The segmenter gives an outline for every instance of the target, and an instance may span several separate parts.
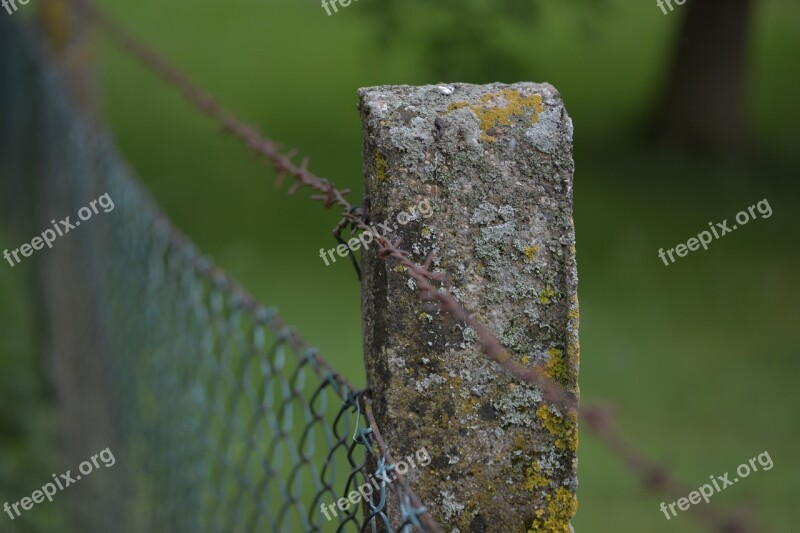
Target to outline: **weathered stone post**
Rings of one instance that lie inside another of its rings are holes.
[[[98,91],[95,67],[95,45],[88,8],[82,0],[42,0],[38,8],[38,22],[50,51],[59,61],[71,93],[71,98],[82,112],[89,118],[95,119],[98,105]]]
[[[434,270],[446,271],[452,278],[452,290],[469,312],[496,335],[512,359],[525,366],[544,365],[548,375],[576,395],[579,359],[577,281],[572,213],[572,123],[556,90],[548,84],[521,83],[512,85],[389,86],[360,89],[366,193],[370,196],[368,212],[372,223],[387,223],[391,240],[402,238],[402,246],[418,264],[432,253]],[[395,262],[380,260],[372,249],[364,254],[362,299],[367,377],[375,403],[375,416],[394,457],[406,457],[424,446],[434,459],[428,467],[408,470],[410,484],[445,531],[570,532],[570,519],[576,511],[576,415],[546,402],[540,389],[508,375],[484,354],[473,329],[442,320],[436,308],[420,306],[414,284]]]
[[[56,396],[56,420],[66,468],[89,456],[106,447],[112,447],[115,455],[123,463],[124,450],[112,440],[114,420],[110,404],[107,377],[110,371],[104,348],[104,309],[100,304],[98,280],[102,278],[86,257],[87,253],[97,254],[97,248],[90,243],[101,233],[95,222],[78,233],[65,235],[52,249],[36,258],[42,292],[43,347],[46,365]],[[48,94],[38,85],[64,83],[70,104],[62,109],[48,95],[46,101],[34,103],[29,112],[38,119],[28,149],[37,162],[29,178],[36,186],[37,228],[47,228],[49,220],[69,215],[71,211],[63,211],[65,205],[73,206],[72,214],[86,202],[102,194],[100,165],[87,163],[97,159],[96,145],[91,140],[89,125],[96,117],[97,97],[92,31],[85,12],[79,2],[64,0],[44,0],[36,6],[43,44],[48,58],[57,60],[58,75],[50,69],[54,64],[36,57],[40,73],[28,82],[36,95]],[[67,493],[70,510],[67,529],[81,531],[110,531],[124,521],[124,509],[104,488],[101,477],[86,477]],[[72,142],[53,142],[59,136],[71,136]],[[65,114],[69,116],[70,130],[64,130]],[[102,507],[104,512],[99,513],[91,506]]]

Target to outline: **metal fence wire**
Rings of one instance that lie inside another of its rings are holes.
[[[268,308],[263,307],[174,228],[140,185],[108,136],[92,125],[72,104],[57,70],[31,37],[8,17],[0,17],[0,174],[6,190],[12,191],[12,212],[27,216],[33,236],[69,215],[74,225],[79,210],[106,193],[115,205],[59,238],[52,249],[38,253],[39,293],[43,302],[43,335],[51,377],[57,394],[58,421],[66,467],[76,472],[78,464],[107,447],[115,455],[115,465],[79,480],[59,497],[68,498],[72,531],[430,531],[419,520],[425,511],[410,491],[407,480],[395,481],[390,455],[378,445],[377,429],[367,421],[363,391],[356,390]],[[398,513],[386,511],[389,499],[397,504]]]

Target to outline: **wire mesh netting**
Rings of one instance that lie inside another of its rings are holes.
[[[418,521],[425,508],[413,504],[407,483],[394,482],[390,457],[379,447],[363,410],[363,391],[355,390],[271,310],[262,306],[177,231],[161,213],[118,154],[110,138],[93,127],[72,104],[53,64],[42,54],[30,36],[4,17],[0,22],[0,175],[18,213],[35,235],[46,229],[65,231],[53,248],[39,253],[38,264],[47,365],[57,394],[58,424],[68,470],[84,472],[77,466],[105,448],[114,456],[114,463],[80,479],[62,496],[69,499],[71,529],[79,531],[394,531],[429,530]],[[386,511],[389,498],[397,503],[398,514]],[[73,228],[59,222],[69,216]]]

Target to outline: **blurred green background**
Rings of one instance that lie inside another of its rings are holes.
[[[800,3],[788,0],[755,1],[749,17],[744,113],[748,143],[695,150],[672,137],[661,143],[646,142],[645,127],[660,94],[668,93],[667,76],[688,4],[665,16],[654,2],[622,2],[447,1],[436,4],[361,0],[329,17],[318,3],[258,0],[173,2],[112,0],[103,3],[124,25],[177,63],[239,115],[259,126],[264,134],[311,157],[311,170],[361,194],[360,127],[355,89],[369,85],[449,82],[546,81],[559,88],[575,125],[575,216],[580,283],[583,400],[612,403],[629,440],[694,488],[767,450],[776,465],[714,496],[715,503],[748,508],[767,531],[797,531],[800,488],[797,472],[800,400],[796,384],[800,343],[800,220],[798,179],[800,106]],[[274,173],[185,104],[178,95],[101,39],[98,48],[103,116],[128,159],[177,226],[266,304],[278,306],[280,314],[358,385],[363,384],[358,282],[350,265],[341,261],[326,268],[317,253],[336,244],[330,235],[338,213],[274,187]],[[32,273],[24,265],[0,270],[0,496],[15,501],[48,475],[53,429],[47,409],[49,393],[37,364],[32,308],[21,288]],[[648,493],[597,440],[584,430],[579,451],[579,511],[574,522],[577,532],[701,532],[686,512],[668,522],[657,507],[663,498]],[[774,211],[666,268],[656,251],[674,246],[766,197]],[[0,248],[10,247],[18,238],[0,234]]]

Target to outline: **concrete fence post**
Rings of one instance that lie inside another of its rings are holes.
[[[557,91],[548,84],[521,83],[512,85],[388,86],[360,89],[365,186],[371,223],[391,241],[402,238],[401,246],[418,263],[433,255],[433,269],[447,272],[453,281],[451,289],[468,311],[495,334],[512,359],[525,366],[543,365],[548,376],[576,395],[579,359],[577,281],[572,213],[572,123]],[[412,487],[445,531],[568,532],[575,511],[577,427],[575,415],[545,401],[541,389],[510,376],[484,354],[473,329],[441,318],[438,308],[420,305],[415,285],[395,262],[380,260],[372,249],[364,254],[362,295],[366,370],[377,422],[394,457],[405,457],[424,447],[434,459],[429,466],[407,471]]]
[[[44,0],[36,5],[39,28],[42,47],[34,52],[37,73],[24,84],[37,96],[27,111],[33,120],[26,150],[36,162],[27,178],[35,184],[36,228],[47,228],[49,222],[70,215],[75,221],[77,210],[104,192],[101,184],[104,180],[91,128],[97,113],[96,81],[91,28],[82,7],[69,0]],[[105,312],[98,294],[103,277],[94,267],[101,263],[97,257],[98,221],[78,232],[65,235],[52,249],[36,258],[41,295],[42,343],[45,366],[54,391],[58,436],[65,466],[72,464],[73,473],[79,460],[110,446],[118,458],[126,452],[112,440],[113,419],[107,377],[110,372],[103,349],[106,330],[104,326]],[[123,508],[103,490],[102,478],[87,478],[68,491],[69,509],[67,529],[79,531],[108,531],[123,522]],[[51,90],[68,93],[67,105],[62,105],[52,97]],[[104,507],[101,514],[92,509],[92,505]],[[95,254],[95,262],[87,260],[87,254]],[[65,206],[73,207],[71,211],[64,211]]]
[[[97,115],[99,93],[97,84],[94,35],[86,5],[81,0],[42,0],[38,8],[38,22],[45,41],[50,51],[58,60],[71,93],[71,98],[86,117],[95,120]]]

